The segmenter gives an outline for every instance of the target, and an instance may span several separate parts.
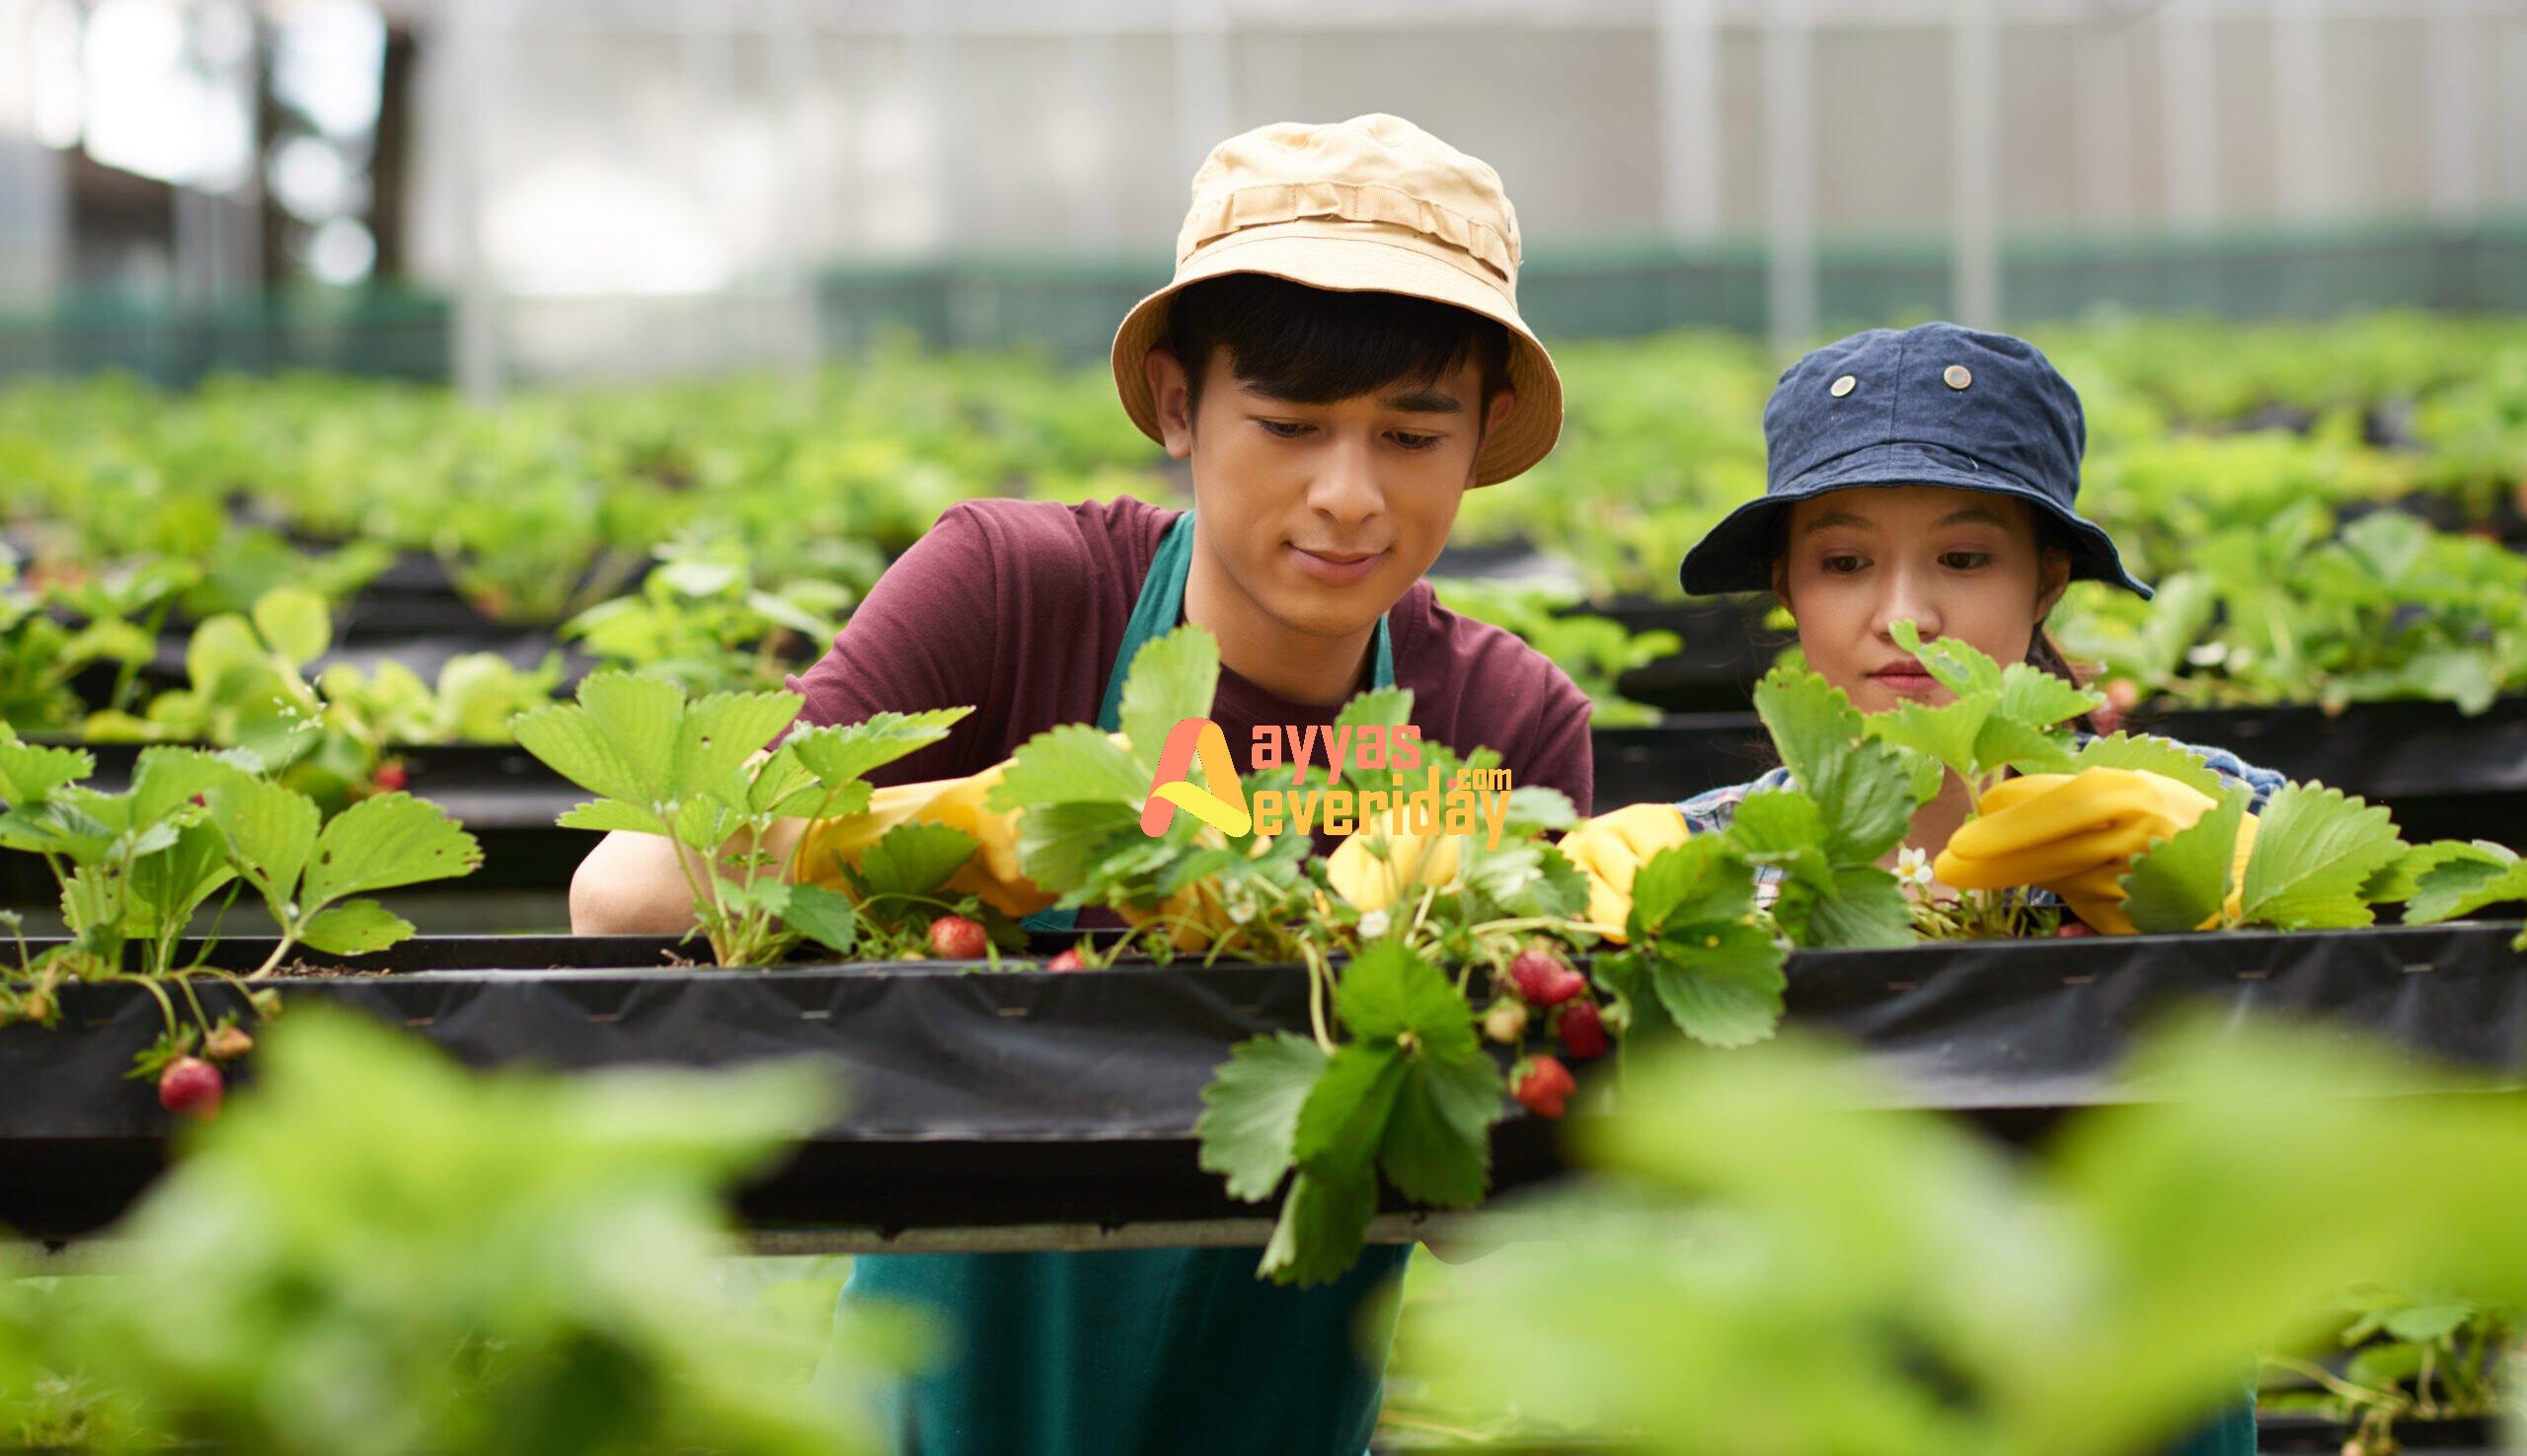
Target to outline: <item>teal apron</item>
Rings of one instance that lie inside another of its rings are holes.
[[[1336,1283],[1301,1291],[1258,1280],[1259,1248],[1065,1253],[867,1256],[855,1260],[843,1302],[880,1301],[922,1307],[943,1328],[945,1363],[890,1390],[882,1413],[892,1449],[902,1456],[1157,1456],[1157,1452],[1204,1456],[1360,1456],[1373,1432],[1382,1393],[1382,1354],[1392,1331],[1392,1308],[1363,1341],[1363,1313],[1404,1266],[1410,1246],[1377,1246]],[[1138,598],[1107,685],[1098,725],[1116,731],[1124,677],[1140,647],[1178,625],[1192,549],[1192,511],[1169,526]],[[1383,618],[1374,635],[1374,685],[1395,683],[1389,633]],[[1058,933],[1074,928],[1073,911],[1030,917],[1029,929]],[[1381,1357],[1365,1363],[1358,1352],[1364,1343]]]

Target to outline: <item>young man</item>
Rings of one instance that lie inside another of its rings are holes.
[[[1191,468],[1196,509],[981,499],[956,506],[879,581],[827,655],[801,679],[805,723],[854,723],[877,711],[974,706],[950,737],[871,777],[891,784],[973,774],[1054,725],[1093,721],[1140,642],[1189,620],[1217,638],[1222,667],[1213,713],[1244,772],[1257,725],[1326,725],[1354,692],[1389,683],[1414,691],[1413,719],[1428,741],[1499,750],[1515,784],[1552,786],[1590,808],[1589,702],[1557,667],[1509,635],[1442,610],[1420,576],[1443,546],[1465,491],[1516,476],[1549,451],[1561,426],[1560,381],[1514,305],[1517,224],[1494,172],[1399,118],[1371,115],[1334,125],[1271,125],[1223,142],[1197,172],[1173,282],[1132,309],[1112,345],[1115,382],[1133,421]],[[890,1420],[903,1453],[1173,1453],[1359,1456],[1375,1423],[1387,1330],[1363,1331],[1362,1314],[1405,1254],[1386,1247],[1335,1285],[1301,1292],[1257,1281],[1257,1250],[866,1258],[845,1297],[920,1304],[943,1324],[953,1351],[945,1367],[908,1384]],[[664,841],[616,834],[590,855],[572,886],[579,932],[682,929],[686,894]]]

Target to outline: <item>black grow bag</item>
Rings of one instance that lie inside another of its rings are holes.
[[[1201,1089],[1234,1043],[1261,1031],[1306,1027],[1306,975],[1298,966],[1122,967],[1103,972],[987,971],[928,962],[731,971],[667,964],[668,942],[643,938],[443,937],[350,962],[396,974],[279,982],[285,1000],[338,1002],[418,1032],[468,1062],[580,1069],[639,1062],[712,1066],[804,1053],[844,1066],[854,1093],[847,1111],[744,1196],[743,1211],[757,1221],[909,1227],[1253,1218],[1196,1166],[1192,1129]],[[1878,952],[1800,953],[1790,963],[1790,1019],[1857,1040],[1894,1079],[1903,1106],[1960,1111],[2010,1138],[2031,1137],[2063,1110],[2117,1100],[2111,1069],[2131,1032],[2175,1000],[2206,1001],[2231,1015],[2320,1016],[2426,1057],[2493,1069],[2502,1086],[2527,1089],[2527,959],[2510,949],[2514,922],[2299,935],[2235,935],[1937,945]],[[157,1004],[142,987],[110,983],[66,987],[60,1026],[0,1028],[0,1222],[38,1233],[79,1232],[112,1219],[159,1168],[171,1119],[124,1070],[161,1026]],[[1495,1186],[1513,1188],[1559,1172],[1551,1125],[1519,1114],[1495,1134]],[[222,961],[255,964],[268,946],[237,940]],[[200,986],[213,1016],[235,1004],[224,985]]]
[[[2406,1419],[2395,1422],[2394,1432],[2403,1456],[2492,1456],[2499,1448],[2490,1422],[2478,1419],[2438,1420]],[[2260,1456],[2338,1456],[2353,1433],[2349,1428],[2306,1417],[2260,1416],[2258,1421],[2258,1449]]]
[[[2527,696],[2501,699],[2483,715],[2468,717],[2450,704],[2408,702],[2353,705],[2336,717],[2312,707],[2242,710],[2197,710],[2136,716],[2130,728],[2207,746],[2226,747],[2250,762],[2391,805],[2408,840],[2485,838],[2515,845],[2527,840]],[[1656,726],[1592,730],[1597,805],[1679,800],[1715,787],[1746,781],[1779,762],[1755,714],[1740,712],[1674,717]]]

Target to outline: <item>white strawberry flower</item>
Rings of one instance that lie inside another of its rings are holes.
[[[1934,881],[1934,872],[1926,851],[1916,847],[1906,847],[1899,852],[1895,873],[1900,883],[1910,889],[1927,890]]]
[[[1388,912],[1383,909],[1374,909],[1363,913],[1358,923],[1359,935],[1365,940],[1372,940],[1384,936],[1388,931],[1390,922]]]

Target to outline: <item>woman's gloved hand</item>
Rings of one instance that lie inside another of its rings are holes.
[[[1683,815],[1670,804],[1650,803],[1635,805],[1578,822],[1562,837],[1558,847],[1587,878],[1590,889],[1589,922],[1601,935],[1618,944],[1625,942],[1633,881],[1640,868],[1659,852],[1683,844],[1688,836]]]
[[[2007,780],[1983,794],[1980,813],[1958,829],[1935,863],[1935,873],[1943,882],[1964,890],[2036,886],[2055,892],[2082,921],[2106,934],[2135,934],[2137,929],[2121,908],[2126,895],[2119,882],[2133,859],[2155,844],[2190,827],[2215,806],[2214,799],[2170,777],[2143,770],[2091,768],[2074,775],[2036,773]],[[2244,817],[2235,854],[2239,881],[2259,823],[2251,814]],[[2232,889],[2226,913],[2236,914],[2242,885]]]
[[[1018,811],[999,812],[985,807],[985,797],[1011,764],[1008,760],[964,778],[928,781],[877,790],[867,810],[859,814],[811,821],[802,835],[791,862],[792,881],[849,891],[839,868],[845,863],[857,870],[862,855],[889,830],[904,822],[939,823],[961,830],[977,842],[973,857],[946,883],[949,893],[974,895],[1016,919],[1050,907],[1055,897],[1039,889],[1021,870],[1018,852]]]

